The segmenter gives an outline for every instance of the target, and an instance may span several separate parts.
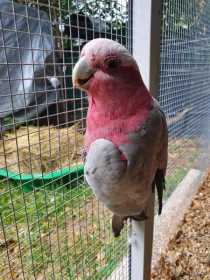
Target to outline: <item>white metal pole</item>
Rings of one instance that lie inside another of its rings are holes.
[[[159,69],[160,47],[160,18],[161,0],[133,0],[133,54],[137,61],[145,84],[153,95],[157,95],[157,93],[159,82]],[[131,242],[131,271],[130,280],[151,280],[151,264],[152,252],[153,234],[154,212],[154,195],[152,195],[148,205],[147,212],[148,219],[144,222],[132,221],[132,226],[130,242]]]

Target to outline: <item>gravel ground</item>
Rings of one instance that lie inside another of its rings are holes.
[[[200,187],[198,192],[192,202],[190,207],[185,215],[181,225],[179,226],[175,237],[170,241],[165,254],[162,254],[159,264],[155,269],[152,276],[152,279],[157,280],[206,280],[210,280],[210,172],[205,181]]]

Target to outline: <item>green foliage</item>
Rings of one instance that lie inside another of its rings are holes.
[[[189,0],[181,1],[165,0],[162,5],[163,5],[162,9],[163,13],[162,18],[162,26],[164,38],[170,38],[171,36],[175,39],[180,39],[185,37],[190,34],[193,34],[194,30],[198,28],[201,34],[204,32],[204,27],[201,23],[201,19],[207,9],[207,0]]]
[[[61,6],[62,10],[67,11],[71,13],[83,13],[88,16],[91,17],[96,17],[101,19],[99,20],[106,22],[108,25],[110,29],[112,25],[112,28],[116,29],[121,28],[122,24],[126,22],[128,20],[125,6],[121,5],[120,1],[114,0],[110,1],[98,0],[92,0],[82,1],[70,0],[72,1],[66,0],[62,0],[61,2]],[[64,22],[66,19],[67,14],[65,17],[64,15]]]

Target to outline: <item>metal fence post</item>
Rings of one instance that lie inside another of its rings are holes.
[[[152,94],[157,97],[159,82],[160,37],[160,18],[161,0],[133,0],[133,54],[137,61],[138,62],[143,79],[146,85]],[[132,221],[132,226],[130,242],[131,242],[131,262],[130,273],[131,271],[130,280],[149,280],[151,277],[151,264],[152,252],[153,234],[154,212],[154,194],[152,194],[148,207],[147,212],[148,219],[144,222],[140,222]]]

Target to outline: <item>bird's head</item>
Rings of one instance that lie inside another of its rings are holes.
[[[80,89],[92,94],[95,92],[99,92],[106,88],[106,92],[110,91],[118,85],[123,88],[128,87],[130,83],[133,86],[143,82],[142,81],[141,76],[137,64],[135,60],[132,56],[127,49],[120,44],[114,41],[107,39],[98,38],[91,41],[86,44],[82,50],[80,57],[73,70],[72,78],[74,87],[80,88]]]
[[[98,138],[111,139],[117,145],[128,142],[127,135],[129,131],[133,131],[139,127],[144,121],[151,107],[152,99],[142,81],[139,69],[135,60],[125,47],[114,41],[107,39],[94,39],[86,44],[82,50],[80,57],[73,70],[72,77],[74,87],[79,88],[87,92],[89,99],[89,105],[87,117],[87,124],[85,138],[86,147],[89,147],[91,143]]]

